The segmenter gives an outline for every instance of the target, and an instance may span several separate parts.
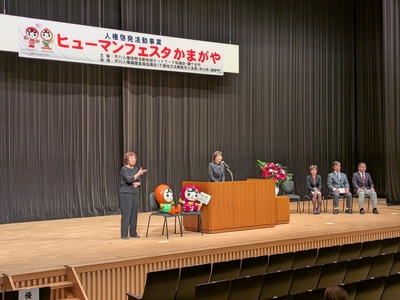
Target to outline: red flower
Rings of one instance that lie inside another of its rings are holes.
[[[291,180],[293,174],[292,174],[288,172],[288,168],[278,163],[266,162],[262,162],[264,161],[257,160],[257,166],[261,169],[262,173],[261,172],[261,177],[268,179],[272,179],[275,181],[275,185],[277,186],[285,184],[286,181]]]

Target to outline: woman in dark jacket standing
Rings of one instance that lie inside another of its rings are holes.
[[[142,168],[138,169],[136,166],[137,157],[134,152],[127,152],[124,156],[124,165],[121,169],[120,174],[120,198],[121,220],[121,239],[129,239],[129,237],[140,238],[140,237],[137,233],[137,217],[138,213],[139,191],[141,183],[140,175],[141,176],[148,171]],[[128,235],[129,230],[129,236]]]

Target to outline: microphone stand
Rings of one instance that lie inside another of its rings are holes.
[[[229,168],[226,168],[226,170],[230,173],[231,177],[231,181],[233,181],[233,175]]]

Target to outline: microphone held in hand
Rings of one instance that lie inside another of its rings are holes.
[[[224,164],[227,168],[228,170],[229,168],[229,166],[223,161],[222,160],[222,164]]]

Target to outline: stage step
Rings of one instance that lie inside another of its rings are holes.
[[[25,288],[48,288],[48,287],[52,290],[64,290],[63,294],[64,300],[88,300],[88,299],[77,274],[73,267],[65,266],[66,268],[63,274],[58,274],[59,277],[60,275],[67,280],[56,282],[49,283],[45,283],[38,285],[28,286]],[[15,287],[18,286],[15,282],[20,282],[22,278],[26,281],[26,276],[22,275],[10,275],[4,274],[5,284],[5,288],[9,290],[19,290]],[[51,276],[51,271],[49,271],[47,276]]]
[[[70,281],[59,281],[61,282],[48,283],[40,285],[32,286],[28,287],[31,288],[39,288],[44,286],[49,287],[53,290],[56,289],[61,289],[65,288],[74,287],[75,285],[75,283]]]

